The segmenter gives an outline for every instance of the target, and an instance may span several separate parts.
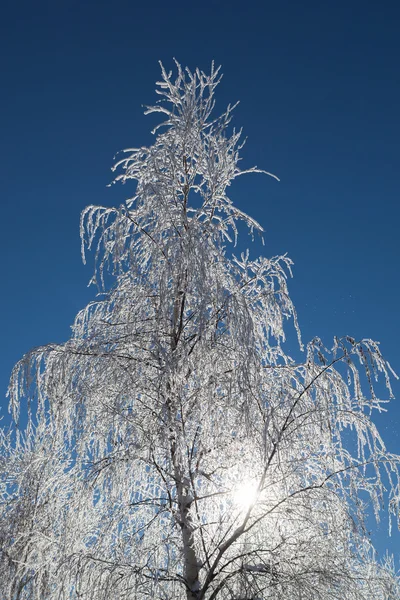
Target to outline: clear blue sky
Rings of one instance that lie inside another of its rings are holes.
[[[12,365],[33,346],[67,339],[75,313],[94,296],[95,290],[86,288],[92,269],[81,264],[78,226],[80,211],[88,204],[119,204],[132,190],[122,187],[109,188],[114,153],[127,146],[151,143],[149,117],[142,116],[142,104],[154,103],[154,83],[159,75],[158,59],[172,67],[172,56],[192,68],[208,69],[212,59],[223,66],[224,78],[216,98],[221,111],[228,102],[241,101],[234,120],[249,138],[243,153],[243,166],[257,165],[279,175],[281,183],[258,176],[241,180],[232,190],[233,199],[266,227],[266,254],[273,255],[287,251],[296,263],[291,288],[305,340],[319,334],[329,346],[334,335],[375,338],[395,369],[400,373],[399,328],[399,264],[400,34],[400,4],[396,2],[269,2],[159,2],[59,0],[55,2],[4,1],[0,13],[1,85],[0,146],[2,293],[0,299],[1,335],[0,390],[5,390]],[[394,386],[399,399],[379,421],[390,450],[400,452],[400,384]],[[398,555],[399,534],[390,540],[391,549]],[[377,540],[380,550],[386,543],[383,526]],[[6,412],[6,401],[1,391],[0,404]]]

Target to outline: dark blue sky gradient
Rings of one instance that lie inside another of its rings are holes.
[[[94,297],[95,290],[86,288],[92,269],[81,264],[78,225],[80,211],[88,204],[120,204],[134,188],[106,187],[113,177],[110,168],[116,151],[134,145],[150,144],[154,118],[142,116],[142,105],[155,102],[154,83],[159,77],[158,59],[172,68],[172,56],[192,68],[208,69],[212,59],[223,66],[224,77],[217,94],[217,106],[221,112],[227,103],[241,100],[233,123],[249,137],[243,152],[243,167],[255,164],[279,175],[281,183],[259,175],[241,179],[232,188],[232,198],[265,227],[266,255],[288,252],[296,263],[291,287],[305,341],[318,334],[329,346],[334,335],[376,338],[393,367],[400,373],[399,330],[399,205],[400,5],[396,2],[197,2],[76,1],[30,2],[3,2],[0,14],[1,83],[0,140],[1,228],[2,281],[0,390],[5,390],[12,365],[33,346],[66,340],[76,312]],[[400,452],[400,408],[397,400],[378,421],[391,451]],[[384,524],[377,538],[380,551],[388,543],[397,556],[400,535],[387,542]],[[6,413],[6,400],[1,393],[0,404]],[[393,387],[400,398],[399,383]]]

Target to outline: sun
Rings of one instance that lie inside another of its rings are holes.
[[[257,498],[258,492],[258,487],[255,481],[248,480],[244,480],[236,487],[233,493],[233,500],[234,504],[239,510],[243,511],[247,511],[255,502]]]

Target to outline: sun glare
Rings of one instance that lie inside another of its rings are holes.
[[[248,510],[251,506],[256,501],[257,495],[257,483],[249,480],[245,480],[236,488],[233,494],[233,500],[236,507],[243,511]]]

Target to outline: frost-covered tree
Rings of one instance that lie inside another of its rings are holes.
[[[95,281],[101,294],[76,317],[70,341],[36,348],[15,365],[9,389],[10,406],[17,425],[22,397],[28,397],[28,427],[0,433],[0,596],[12,600],[179,600],[394,600],[400,597],[399,583],[390,560],[378,564],[364,525],[367,498],[378,515],[384,493],[393,517],[399,516],[398,456],[388,453],[370,415],[382,407],[374,391],[376,375],[382,375],[390,394],[389,367],[373,340],[336,339],[331,352],[315,337],[303,351],[296,316],[286,285],[292,262],[285,256],[251,259],[248,252],[236,257],[232,248],[240,223],[251,231],[263,231],[258,223],[232,205],[227,189],[237,176],[263,171],[239,169],[240,132],[228,132],[233,109],[230,105],[221,117],[213,118],[214,92],[220,78],[218,69],[207,74],[182,69],[178,63],[176,80],[164,70],[157,88],[162,100],[145,112],[162,114],[165,121],[156,128],[154,146],[129,149],[117,165],[119,182],[137,181],[134,195],[118,208],[88,206],[81,219],[82,249],[96,247]],[[283,350],[285,320],[293,319],[304,361],[293,361]]]

